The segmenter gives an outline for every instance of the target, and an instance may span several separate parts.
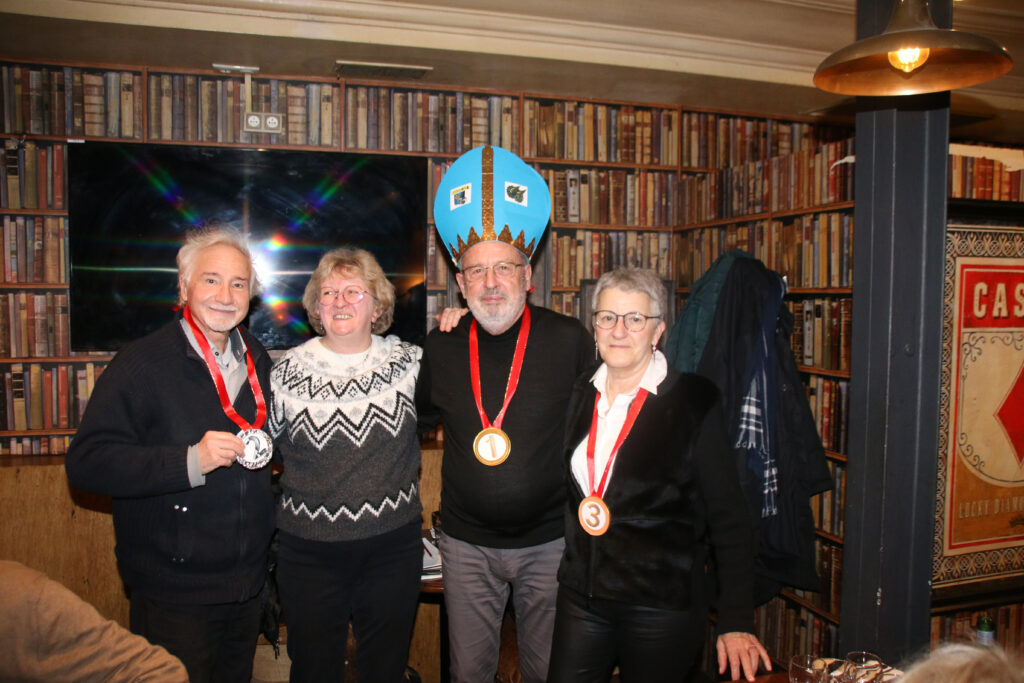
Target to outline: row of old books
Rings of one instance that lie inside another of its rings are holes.
[[[148,107],[149,133],[151,139],[162,140],[254,144],[282,144],[332,147],[340,144],[341,95],[340,86],[330,83],[285,81],[280,79],[260,79],[251,81],[251,92],[246,92],[244,80],[238,78],[185,74],[151,74],[148,81],[149,93]],[[249,132],[243,129],[244,115],[249,111],[279,114],[283,122],[282,134]]]
[[[29,436],[11,437],[4,439],[0,439],[0,456],[16,456],[65,455],[70,447],[71,435],[48,435],[46,436]]]
[[[4,283],[64,284],[68,282],[68,244],[67,221],[63,216],[19,216],[5,215],[3,219],[2,248],[3,267],[2,274]]]
[[[948,174],[949,198],[955,198],[1019,202],[1024,201],[1024,169],[1011,170],[1000,160],[982,157],[970,157],[950,154]]]
[[[670,252],[670,233],[663,231],[639,231],[633,230],[611,231],[554,229],[550,237],[551,259],[551,287],[579,287],[580,280],[597,278],[609,270],[620,267],[639,267],[654,270],[664,279],[671,279]]]
[[[425,266],[426,276],[426,285],[428,289],[447,289],[452,269],[449,265],[450,261],[449,253],[443,245],[437,232],[433,227],[428,227],[426,242],[426,262]]]
[[[552,199],[552,218],[555,223],[573,223],[649,227],[674,225],[677,218],[678,177],[672,173],[644,170],[584,168],[559,168],[538,168],[539,173],[547,180]]]
[[[752,161],[705,174],[684,176],[680,184],[679,214],[682,224],[693,225],[737,217],[754,216],[770,211],[775,212],[794,211],[853,200],[853,139],[845,139],[766,160]]]
[[[792,299],[786,300],[795,321],[791,344],[797,363],[803,366],[832,371],[846,372],[850,371],[851,353],[853,300],[850,296]]]
[[[673,247],[675,251],[676,278],[680,286],[688,286],[693,284],[708,271],[712,264],[723,254],[736,249],[741,249],[761,259],[768,267],[777,270],[759,251],[771,250],[765,243],[764,239],[771,235],[769,220],[761,220],[744,223],[734,223],[729,225],[688,230],[675,234]]]
[[[19,140],[10,138],[5,140],[0,159],[0,171],[4,180],[0,185],[0,208],[16,210],[27,209],[62,210],[65,206],[65,168],[66,144],[37,144],[32,140]]]
[[[437,316],[449,305],[449,298],[447,292],[428,292],[426,302],[426,313],[427,333],[438,326]]]
[[[775,661],[788,663],[793,655],[798,654],[814,653],[826,657],[838,657],[838,628],[836,624],[824,618],[808,607],[776,597],[755,609],[755,633]]]
[[[777,223],[781,223],[777,229],[780,235],[782,262],[774,264],[779,272],[786,276],[789,287],[820,288],[847,288],[852,286],[853,276],[853,251],[854,217],[850,211],[806,214],[770,222],[773,232]]]
[[[527,158],[547,158],[573,161],[607,163],[624,163],[642,165],[677,165],[679,157],[680,129],[680,114],[678,110],[571,101],[557,101],[526,99],[523,105],[524,136],[523,153]]]
[[[766,159],[816,147],[840,134],[840,130],[812,123],[762,119],[706,112],[684,112],[682,118],[682,166],[694,168],[725,168]]]
[[[933,615],[930,621],[930,639],[932,649],[945,642],[962,642],[975,643],[978,620],[984,614],[988,614],[995,626],[995,642],[1008,651],[1024,655],[1024,603],[1008,603],[981,609],[973,609]]]
[[[789,288],[848,288],[852,284],[854,220],[850,211],[813,213],[772,220],[761,220],[688,230],[676,235],[677,280],[684,285],[692,284],[723,254],[736,249],[740,249],[759,259],[769,268],[785,276]]]
[[[847,431],[848,411],[848,381],[832,379],[821,375],[805,376],[805,387],[812,413],[824,448],[839,453],[846,453],[848,441]]]
[[[27,358],[66,357],[70,354],[69,335],[68,293],[64,292],[11,291],[6,293],[0,292],[0,358]]]
[[[769,205],[770,180],[768,176],[769,162],[762,160],[751,162],[701,175],[684,176],[680,183],[679,213],[682,224],[691,225],[736,217],[753,216],[766,213]]]
[[[829,459],[828,464],[833,481],[833,489],[816,495],[811,498],[811,508],[814,524],[816,529],[843,539],[844,525],[844,515],[846,495],[846,469],[845,464]]]
[[[554,311],[575,318],[579,318],[581,313],[581,306],[580,295],[578,291],[562,291],[558,292],[552,292],[550,296],[550,303],[549,308]],[[590,321],[583,321],[586,326],[590,327]]]
[[[65,66],[32,66],[0,64],[0,109],[3,115],[3,132],[7,133],[69,137],[82,136],[141,139],[144,93],[142,88],[143,78],[141,72],[92,70]]]
[[[772,186],[770,192],[771,201],[770,206],[772,212],[794,211],[837,203],[854,201],[854,164],[855,154],[853,138],[846,138],[799,151],[786,156],[775,157],[771,159]]]
[[[351,86],[345,89],[345,148],[458,154],[481,145],[498,146],[517,151],[519,143],[519,111],[515,97],[508,95],[490,95],[458,92],[452,93],[404,90],[372,86]]]
[[[69,429],[77,427],[97,378],[106,367],[105,363],[86,362],[81,364],[68,364],[14,363],[4,366],[2,375],[4,403],[3,413],[0,417],[0,425],[5,425],[5,430],[18,431],[52,429]]]
[[[814,591],[799,589],[791,589],[793,594],[825,613],[830,615],[838,621],[841,604],[843,547],[816,536],[815,541],[815,567],[820,580],[820,591]]]

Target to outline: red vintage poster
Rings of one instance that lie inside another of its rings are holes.
[[[975,227],[950,230],[947,247],[943,380],[944,397],[942,452],[940,456],[938,495],[942,498],[937,533],[935,583],[957,583],[1011,575],[1024,569],[1024,351],[1024,241],[1019,231]]]

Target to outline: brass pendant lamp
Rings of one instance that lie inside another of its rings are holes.
[[[882,96],[919,94],[944,91],[971,86],[1002,76],[1012,68],[1012,58],[1002,46],[988,38],[951,29],[939,29],[932,20],[928,8],[928,0],[896,0],[897,4],[891,20],[883,33],[860,40],[833,53],[819,65],[813,79],[814,85],[822,90],[848,95]]]

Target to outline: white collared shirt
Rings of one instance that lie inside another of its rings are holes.
[[[624,424],[630,407],[640,388],[647,390],[650,394],[656,395],[658,386],[667,375],[667,361],[662,351],[655,351],[638,385],[631,392],[619,394],[609,406],[606,392],[608,369],[603,362],[590,380],[600,394],[597,410],[598,418],[595,451],[595,482],[590,482],[587,464],[587,436],[578,444],[571,458],[571,468],[573,476],[579,484],[585,495],[591,495],[600,482],[616,441]],[[614,469],[614,462],[606,482],[610,483]]]

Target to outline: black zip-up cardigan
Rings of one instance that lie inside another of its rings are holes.
[[[237,464],[207,473],[205,484],[191,489],[187,469],[187,449],[211,429],[237,433],[240,428],[225,415],[206,364],[189,343],[178,318],[164,327],[122,348],[99,378],[65,461],[69,482],[77,488],[112,497],[118,566],[127,585],[153,598],[190,604],[210,604],[242,601],[256,594],[264,583],[270,538],[275,524],[270,466],[252,472]],[[258,341],[244,333],[265,398],[269,404],[271,360]],[[256,413],[253,391],[245,383],[233,403],[240,416],[251,423]]]
[[[616,459],[614,469],[603,498],[610,511],[611,526],[603,536],[592,537],[581,529],[577,516],[578,505],[586,494],[569,472],[567,480],[569,502],[566,512],[566,550],[557,576],[562,584],[586,596],[662,608],[703,610],[710,604],[717,609],[719,633],[735,631],[753,632],[753,539],[751,523],[726,437],[719,394],[713,383],[703,377],[670,369],[655,394],[649,395]],[[590,429],[596,391],[587,373],[576,382],[569,405],[565,453],[567,472],[573,451]],[[711,559],[719,588],[715,597],[704,566]]]

